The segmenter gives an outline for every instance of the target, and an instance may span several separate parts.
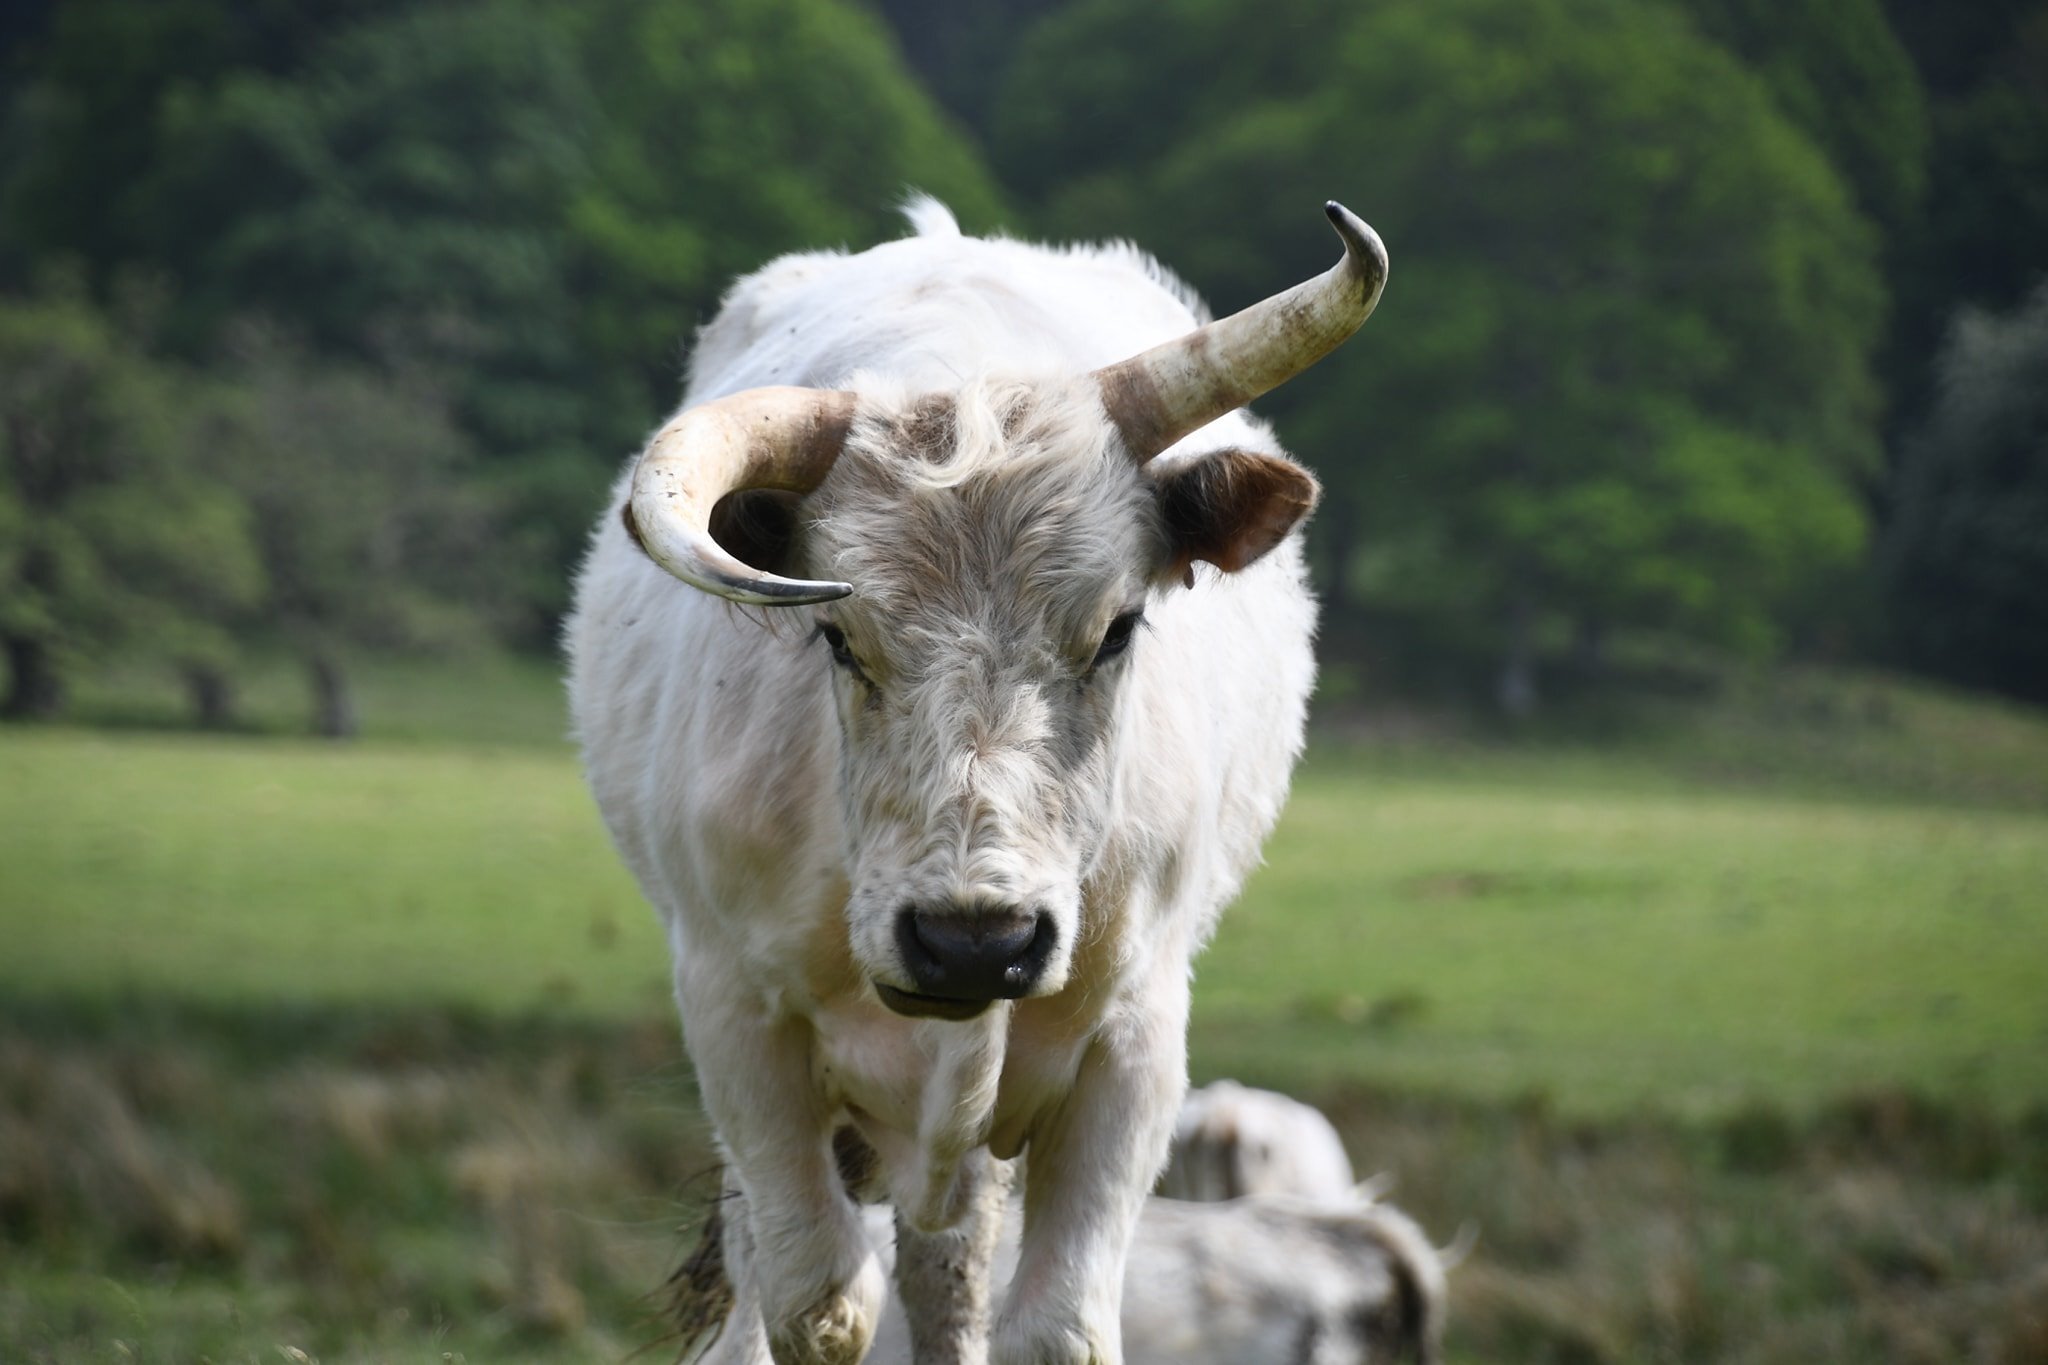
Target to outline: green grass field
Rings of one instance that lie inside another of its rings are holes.
[[[1192,1041],[1196,1075],[1264,1081],[1320,1100],[1337,1115],[1362,1165],[1402,1179],[1400,1199],[1447,1236],[1462,1221],[1484,1229],[1454,1298],[1454,1357],[1469,1361],[2036,1359],[2048,1352],[2048,727],[2039,717],[1876,681],[1794,680],[1614,735],[1566,729],[1517,745],[1467,737],[1325,734],[1299,780],[1266,862],[1199,965]],[[616,863],[561,738],[544,669],[413,675],[412,695],[352,746],[136,729],[0,731],[0,1360],[615,1360],[660,1335],[646,1298],[675,1248],[710,1160],[666,1002],[665,953],[651,916]],[[403,675],[374,675],[365,696],[407,695]]]
[[[1324,768],[1306,775],[1254,888],[1233,911],[1198,974],[1196,1048],[1200,1068],[1318,1088],[1346,1078],[1488,1097],[1543,1091],[1571,1110],[1640,1105],[1711,1113],[1754,1098],[1797,1104],[1848,1087],[1891,1084],[2019,1099],[2048,1093],[2048,815],[1804,797],[1566,785],[1529,778],[1467,781]]]
[[[0,738],[0,927],[9,947],[0,965],[0,990],[73,996],[168,995],[213,1001],[477,1006],[502,1011],[565,1007],[614,1016],[647,1014],[666,1005],[665,953],[650,914],[613,854],[567,750],[185,738],[52,732]]]
[[[1568,1109],[1605,1112],[1642,1104],[1711,1113],[1757,1098],[1795,1104],[1857,1086],[1896,1084],[2024,1102],[2048,1089],[2048,808],[1945,804],[1899,792],[1689,783],[1637,758],[1598,764],[1581,750],[1552,756],[1463,754],[1433,770],[1413,754],[1334,753],[1311,761],[1261,870],[1198,968],[1195,1069],[1314,1089],[1351,1080],[1487,1099],[1541,1092]],[[566,749],[226,740],[52,731],[0,735],[0,991],[21,995],[178,997],[211,1002],[421,1004],[631,1018],[665,1009],[665,956],[651,917],[611,853]]]

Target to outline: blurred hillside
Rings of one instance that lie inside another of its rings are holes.
[[[886,240],[906,186],[946,198],[970,229],[1140,241],[1229,310],[1327,265],[1320,200],[1340,196],[1383,230],[1396,270],[1378,321],[1334,361],[1262,404],[1329,491],[1311,535],[1333,681],[1352,700],[1538,712],[1592,697],[1680,691],[1753,661],[1896,666],[2041,702],[2048,692],[2048,4],[1853,0],[1796,8],[1748,0],[1011,0],[967,7],[920,0],[49,0],[10,8],[0,34],[0,626],[7,716],[48,717],[144,674],[203,726],[238,726],[283,663],[304,678],[318,730],[354,733],[366,658],[549,646],[582,538],[620,464],[677,398],[682,355],[731,278],[786,250]]]

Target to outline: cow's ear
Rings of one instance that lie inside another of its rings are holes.
[[[1154,482],[1168,547],[1162,578],[1192,583],[1192,565],[1197,560],[1209,562],[1229,573],[1244,569],[1270,551],[1313,509],[1321,490],[1311,474],[1285,457],[1235,448],[1217,451],[1149,473]]]

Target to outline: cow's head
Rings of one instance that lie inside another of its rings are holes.
[[[1197,559],[1235,573],[1277,546],[1315,503],[1314,479],[1279,454],[1227,448],[1153,466],[1160,451],[1312,365],[1355,331],[1376,304],[1386,275],[1385,251],[1369,226],[1330,204],[1346,255],[1330,272],[1234,315],[1093,374],[1024,381],[979,380],[947,394],[759,388],[687,410],[656,435],[638,464],[625,514],[629,531],[658,564],[696,587],[735,601],[806,612],[820,670],[832,674],[840,718],[852,950],[887,1005],[903,1014],[967,1019],[996,999],[1054,994],[1065,985],[1081,923],[1082,885],[1095,869],[1112,806],[1117,717],[1151,594],[1190,579]]]

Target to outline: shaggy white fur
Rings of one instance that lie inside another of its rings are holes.
[[[1007,1365],[1119,1361],[1118,1301],[1124,1255],[1184,1091],[1188,967],[1278,815],[1301,742],[1314,614],[1295,537],[1235,574],[1186,567],[1186,518],[1251,518],[1230,480],[1195,477],[1232,461],[1281,460],[1270,432],[1241,410],[1214,422],[1144,469],[1125,455],[1087,373],[1194,328],[1202,315],[1183,285],[1129,247],[1059,250],[962,236],[942,206],[920,199],[907,210],[920,235],[862,252],[789,255],[738,283],[697,342],[684,407],[762,385],[846,388],[861,396],[851,436],[828,478],[798,506],[787,569],[855,584],[851,598],[775,614],[741,610],[667,577],[630,541],[615,503],[595,533],[567,633],[572,710],[592,789],[618,848],[667,927],[684,1034],[746,1214],[727,1235],[739,1303],[716,1357],[852,1364],[865,1351],[884,1293],[880,1263],[832,1164],[832,1132],[850,1123],[879,1154],[881,1178],[914,1231],[986,1247],[988,1159],[1026,1156],[1025,1226],[1016,1275],[993,1330],[992,1358]],[[1054,943],[1033,993],[964,1022],[906,1018],[882,1006],[876,985],[911,988],[891,927],[906,904],[1042,911]],[[1097,658],[1114,618],[1144,612],[1128,651]],[[1201,485],[1180,513],[1168,516],[1169,490]],[[845,641],[837,665],[821,626]]]

